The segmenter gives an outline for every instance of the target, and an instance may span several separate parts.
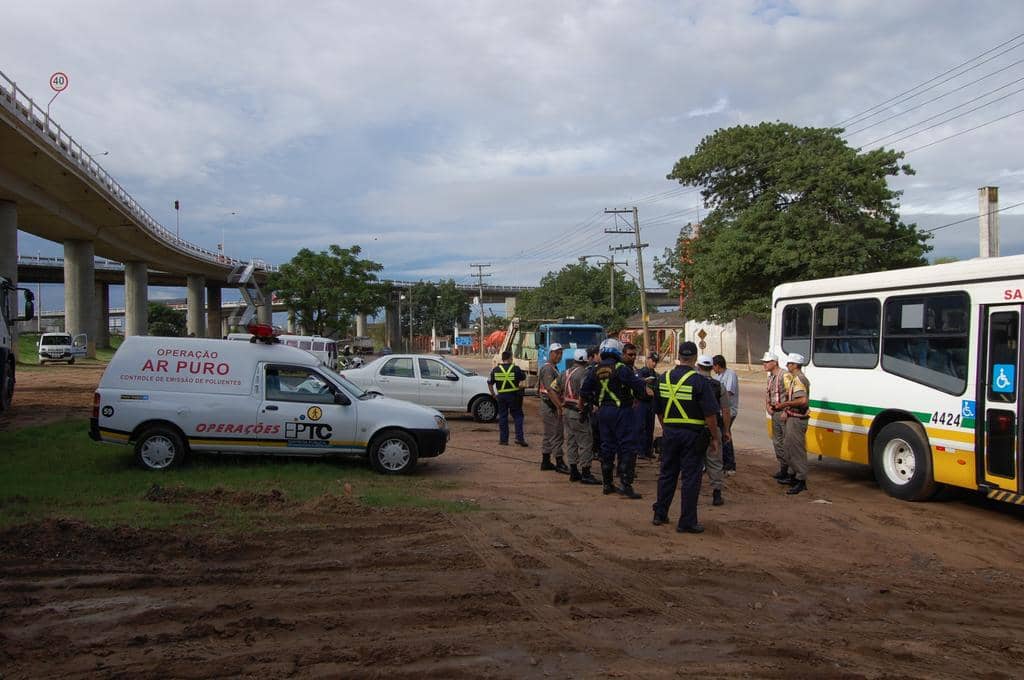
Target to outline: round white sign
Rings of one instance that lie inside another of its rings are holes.
[[[56,72],[50,76],[50,85],[53,90],[57,92],[61,92],[67,88],[69,84],[69,78],[64,72]]]

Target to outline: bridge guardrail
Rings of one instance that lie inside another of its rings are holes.
[[[69,134],[58,124],[6,75],[0,71],[0,104],[12,114],[26,122],[33,133],[81,170],[104,191],[106,195],[124,208],[137,220],[138,224],[171,247],[208,261],[229,267],[246,262],[209,250],[180,238],[157,221]],[[267,271],[276,271],[278,267],[269,265],[261,260],[253,259],[257,266]]]

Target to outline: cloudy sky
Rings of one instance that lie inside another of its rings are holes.
[[[773,120],[816,126],[845,125],[851,144],[903,148],[918,175],[900,180],[904,219],[931,228],[977,214],[977,187],[999,185],[1002,207],[1024,201],[1024,112],[1024,31],[1024,2],[947,0],[713,1],[444,2],[127,2],[10,0],[3,7],[0,70],[41,104],[50,99],[49,75],[58,70],[68,73],[71,87],[54,101],[51,113],[165,226],[175,229],[174,199],[179,199],[182,236],[212,250],[224,234],[228,255],[286,262],[298,248],[358,244],[395,279],[470,278],[470,263],[490,262],[493,282],[527,284],[583,254],[604,254],[627,237],[603,233],[615,221],[603,209],[637,205],[649,257],[662,252],[684,224],[700,216],[698,195],[664,179],[676,160],[717,128]],[[970,221],[936,231],[935,255],[975,255],[978,225]],[[1001,214],[1003,254],[1024,252],[1024,206]],[[21,252],[60,255],[60,247],[22,233]]]

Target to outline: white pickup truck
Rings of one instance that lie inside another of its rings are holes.
[[[47,362],[66,362],[70,365],[74,363],[76,358],[86,356],[87,335],[83,334],[73,337],[67,333],[45,333],[40,336],[37,344],[38,360],[41,365]]]

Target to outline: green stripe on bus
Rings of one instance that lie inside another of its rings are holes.
[[[817,400],[809,400],[809,405],[814,408],[829,410],[860,415],[875,416],[882,412],[885,409],[860,405],[829,401]],[[918,421],[926,425],[931,423],[932,413],[927,413],[910,411]],[[960,425],[961,429],[967,429],[971,430],[975,429],[975,418],[962,418]]]

